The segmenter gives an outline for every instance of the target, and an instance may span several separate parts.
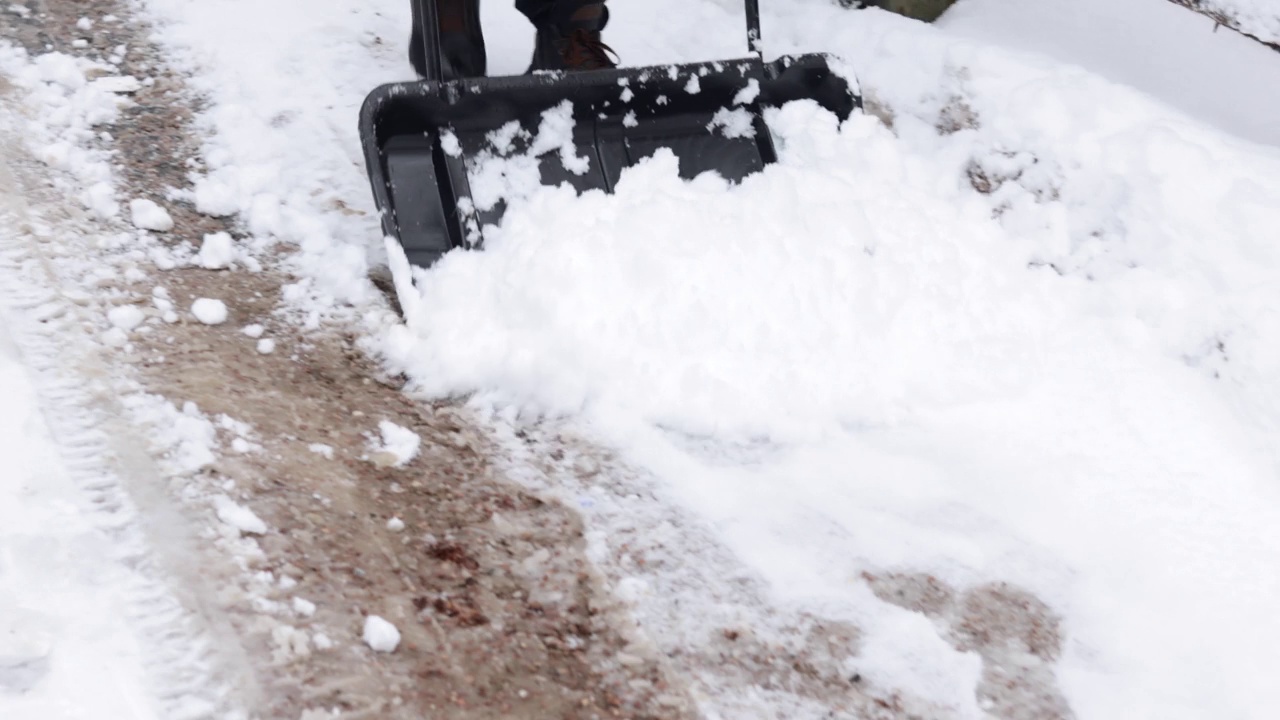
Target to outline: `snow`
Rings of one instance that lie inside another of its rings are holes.
[[[1250,34],[1265,42],[1280,44],[1280,8],[1274,0],[1198,0],[1197,5],[1211,11],[1217,12],[1237,23],[1242,31]]]
[[[238,531],[248,534],[265,534],[268,530],[267,524],[247,508],[235,502],[223,495],[213,497],[216,514],[221,521]]]
[[[1232,136],[1269,127],[1254,75],[1216,83],[1214,128],[1175,109],[1206,97],[1180,98],[1132,55],[1096,55],[1093,72],[872,11],[852,14],[807,5],[774,25],[829,29],[805,38],[806,48],[843,48],[873,98],[893,109],[893,129],[862,115],[841,127],[815,107],[795,103],[771,117],[783,153],[780,164],[732,189],[712,177],[682,182],[669,155],[625,173],[612,197],[546,187],[513,204],[503,225],[486,233],[485,252],[452,254],[423,276],[411,325],[389,337],[389,353],[429,397],[465,395],[500,418],[512,407],[556,416],[657,478],[662,495],[699,516],[771,588],[779,603],[854,620],[865,630],[864,673],[965,714],[975,714],[976,658],[954,652],[848,581],[864,571],[923,571],[961,588],[996,579],[1029,589],[1065,617],[1069,635],[1055,676],[1078,717],[1217,717],[1230,697],[1239,717],[1266,718],[1280,700],[1266,670],[1280,639],[1280,619],[1269,609],[1280,589],[1272,564],[1280,549],[1274,432],[1280,425],[1280,316],[1280,251],[1271,240],[1280,221],[1280,154]],[[1063,52],[1078,56],[1066,4],[1037,3],[999,38],[1062,32]],[[1219,79],[1251,64],[1275,63],[1225,35],[1205,69]],[[1185,52],[1185,37],[1171,24],[1167,46],[1150,50],[1156,60]],[[974,4],[970,27],[995,27],[1000,6]],[[1122,7],[1159,18],[1184,11],[1155,0]]]
[[[150,199],[139,198],[130,201],[130,210],[132,223],[138,228],[160,232],[166,232],[174,228],[174,223],[168,211]]]
[[[235,252],[232,238],[227,232],[219,232],[205,235],[199,252],[196,259],[199,265],[207,269],[224,269],[230,266],[235,258]]]
[[[862,647],[845,659],[876,684],[924,698],[941,717],[980,717],[979,658],[956,650],[934,623],[873,596],[862,572],[925,572],[961,589],[1003,581],[1029,590],[1063,618],[1066,637],[1052,675],[1078,718],[1271,718],[1280,699],[1271,671],[1280,633],[1274,560],[1279,554],[1280,314],[1274,229],[1280,224],[1274,53],[1163,0],[1076,3],[963,0],[934,28],[876,10],[847,12],[824,0],[799,0],[765,11],[765,52],[839,50],[851,64],[875,112],[842,125],[804,102],[770,114],[782,162],[733,189],[713,176],[683,182],[665,153],[626,173],[612,197],[534,186],[516,140],[573,158],[565,107],[549,112],[537,139],[496,134],[492,170],[476,188],[476,205],[513,204],[483,253],[454,253],[421,277],[409,322],[368,339],[423,394],[471,398],[501,433],[525,414],[552,418],[613,452],[653,486],[629,489],[697,519],[700,546],[670,546],[672,556],[721,547],[768,588],[769,617],[808,614],[856,624]],[[248,247],[297,246],[287,263],[302,279],[285,289],[286,302],[317,316],[375,298],[364,273],[383,251],[351,121],[365,93],[379,82],[411,77],[400,47],[371,50],[369,37],[404,37],[409,10],[402,3],[375,9],[356,0],[199,3],[147,0],[175,62],[196,69],[195,90],[207,94],[205,165],[192,198],[201,213],[240,216]],[[739,6],[705,0],[613,0],[609,41],[630,64],[730,57],[743,53]],[[40,157],[80,174],[86,208],[111,215],[110,167],[58,133],[79,133],[115,111],[115,97],[88,81],[83,64],[51,53],[19,79],[66,113],[50,118]],[[506,3],[484,4],[494,72],[522,72],[532,33]],[[617,549],[609,503],[590,494],[577,499],[602,563]],[[400,466],[420,452],[417,434],[384,422],[378,451]],[[399,631],[371,615],[363,639],[377,651],[394,651]],[[618,587],[640,614],[663,601],[638,577]],[[1269,28],[1275,4],[1231,0],[1250,28]],[[746,701],[708,691],[707,707],[741,717]],[[169,438],[201,461],[200,425]],[[681,630],[648,622],[645,630],[664,641]],[[749,711],[793,717],[762,699]],[[694,14],[700,22],[673,28],[669,17]]]
[[[1050,57],[1104,75],[1113,81],[1134,86],[1189,114],[1253,141],[1280,146],[1280,93],[1258,90],[1280,87],[1280,62],[1276,51],[1231,31],[1215,31],[1214,21],[1165,0],[1073,0],[965,0],[952,7],[939,21],[939,26],[954,33]],[[1269,2],[1271,19],[1280,31],[1280,4]]]
[[[225,322],[228,316],[227,306],[221,300],[208,298],[199,298],[192,303],[191,311],[201,323],[215,325]]]
[[[393,624],[376,615],[371,615],[366,618],[362,635],[363,641],[372,649],[377,652],[390,653],[395,651],[399,644],[401,637],[399,632]]]
[[[386,525],[387,529],[393,532],[401,532],[406,528],[405,523],[400,518],[391,518]]]
[[[753,103],[758,98],[760,91],[759,81],[755,79],[751,79],[745,87],[734,96],[733,105],[749,104]]]
[[[291,604],[294,611],[299,615],[303,617],[311,617],[315,614],[317,607],[315,603],[299,597],[294,597]]]
[[[163,718],[146,696],[147,678],[144,653],[126,618],[132,599],[114,554],[119,550],[71,480],[51,431],[45,424],[36,387],[9,332],[7,307],[0,301],[0,393],[6,399],[0,417],[0,450],[5,462],[0,477],[0,715],[7,720],[40,720],[69,717],[97,717]]]
[[[134,329],[141,325],[146,317],[143,311],[138,307],[131,305],[126,305],[113,308],[108,312],[108,320],[114,327],[126,332]]]
[[[387,464],[393,467],[403,467],[418,455],[421,443],[421,438],[411,430],[398,425],[390,421],[382,420],[379,424],[379,431],[382,443],[375,448],[378,455],[385,456]]]
[[[276,347],[276,341],[272,339],[259,339],[255,346],[258,353],[266,355],[274,352]]]
[[[210,668],[209,638],[201,633],[201,618],[172,595],[154,544],[179,540],[161,516],[141,517],[130,492],[141,485],[135,476],[123,481],[116,472],[136,470],[148,437],[125,430],[122,414],[157,412],[171,421],[155,438],[170,465],[203,464],[209,457],[185,421],[202,422],[170,406],[161,411],[145,397],[126,396],[111,354],[94,341],[129,350],[128,331],[138,329],[149,313],[119,289],[147,279],[136,265],[149,241],[118,216],[110,129],[136,80],[114,76],[115,68],[57,52],[31,57],[0,40],[0,389],[6,400],[0,415],[0,715],[7,720],[94,717],[134,718],[235,717],[227,691]],[[92,334],[101,324],[111,327],[100,335]]]
[[[708,127],[713,130],[717,129],[728,138],[755,137],[754,115],[742,108],[733,109],[721,108],[714,116]]]

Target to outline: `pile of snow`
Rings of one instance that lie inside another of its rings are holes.
[[[33,156],[51,167],[69,173],[78,185],[74,190],[81,203],[99,218],[113,218],[120,213],[115,195],[113,172],[105,151],[94,149],[98,126],[112,122],[117,118],[120,107],[128,101],[121,93],[130,92],[130,85],[114,74],[116,67],[56,52],[30,57],[23,50],[0,44],[0,73],[25,93],[22,101],[37,113],[24,124],[23,135]],[[55,179],[55,185],[66,188],[66,181]]]
[[[781,163],[731,189],[714,176],[681,182],[674,157],[663,154],[625,174],[612,197],[546,187],[512,206],[502,227],[487,230],[485,253],[453,253],[421,277],[418,315],[386,345],[392,359],[432,396],[477,393],[476,404],[576,416],[574,426],[663,480],[667,497],[694,511],[789,604],[858,622],[876,656],[869,674],[975,715],[973,659],[910,642],[894,616],[849,581],[865,570],[910,569],[962,587],[997,579],[1029,589],[1064,616],[1069,637],[1056,677],[1079,717],[1117,717],[1133,710],[1176,719],[1212,716],[1228,696],[1261,718],[1280,698],[1263,669],[1280,641],[1280,620],[1271,609],[1280,584],[1271,566],[1280,549],[1274,432],[1280,425],[1279,304],[1280,156],[1203,126],[1147,97],[1077,69],[968,42],[880,13],[862,13],[859,21],[813,7],[805,25],[833,31],[813,44],[848,49],[865,87],[894,113],[892,131],[867,116],[843,125],[808,103],[791,104],[770,118],[782,149]]]

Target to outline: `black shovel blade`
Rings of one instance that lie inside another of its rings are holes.
[[[823,54],[783,58],[767,64],[755,58],[728,61],[567,73],[539,73],[521,76],[390,84],[373,90],[361,110],[360,129],[369,174],[384,233],[398,241],[411,264],[426,268],[455,247],[481,248],[485,226],[500,222],[506,203],[495,195],[484,165],[535,152],[541,185],[569,184],[579,192],[596,189],[611,193],[623,170],[665,147],[679,158],[681,175],[689,179],[710,170],[735,183],[777,159],[762,109],[811,98],[844,120],[861,102],[844,78],[833,72]],[[563,131],[549,152],[537,139],[544,122]],[[570,153],[558,148],[571,138]],[[571,135],[562,120],[573,118]]]

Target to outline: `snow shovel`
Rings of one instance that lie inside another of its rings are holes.
[[[830,66],[826,55],[787,56],[766,63],[761,48],[758,0],[745,0],[749,57],[724,61],[570,72],[540,72],[519,76],[442,79],[436,0],[419,0],[428,77],[423,81],[382,85],[368,95],[360,113],[360,132],[372,188],[386,238],[399,244],[405,258],[391,264],[428,267],[454,248],[481,249],[485,227],[499,224],[508,203],[495,189],[494,177],[504,174],[500,163],[524,157],[525,169],[536,166],[541,185],[568,183],[579,193],[595,189],[611,193],[623,170],[665,147],[678,156],[681,176],[689,179],[710,170],[735,183],[776,160],[775,147],[763,117],[764,108],[810,98],[843,120],[862,104],[860,98]]]

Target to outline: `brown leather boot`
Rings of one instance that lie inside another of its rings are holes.
[[[614,68],[618,63],[609,56],[614,51],[601,41],[601,32],[607,23],[609,14],[604,2],[589,0],[559,0],[534,20],[537,31],[533,58],[528,72],[543,71],[582,71]]]
[[[441,72],[444,80],[451,80],[467,77],[483,77],[486,73],[487,57],[480,19],[479,0],[437,0],[441,63]],[[409,49],[409,61],[419,76],[425,78],[427,74],[419,2],[412,0],[413,24]]]

